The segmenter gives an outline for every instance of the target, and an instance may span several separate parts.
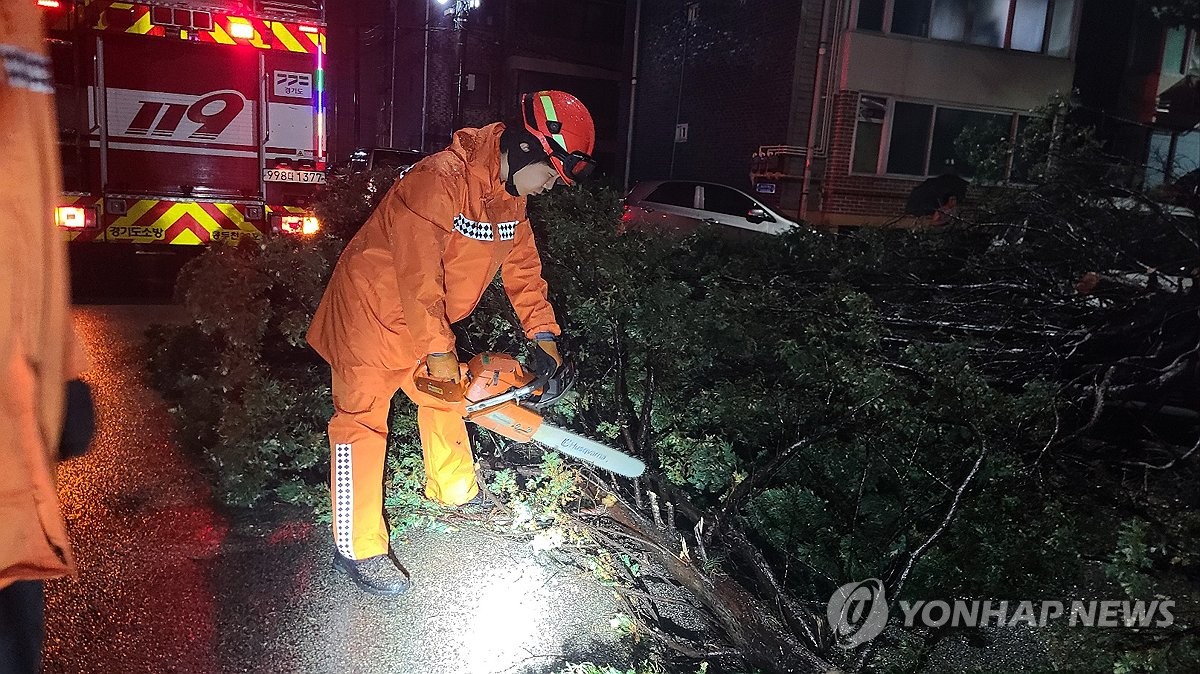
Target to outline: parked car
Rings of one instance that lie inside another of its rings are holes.
[[[742,191],[729,186],[699,181],[668,180],[642,182],[635,185],[626,196],[622,220],[624,228],[650,232],[659,231],[688,234],[713,225],[772,234],[780,234],[801,226],[796,222],[786,218]]]
[[[346,166],[347,172],[354,173],[385,167],[398,168],[405,168],[414,164],[430,154],[416,150],[388,148],[360,148],[352,152]]]

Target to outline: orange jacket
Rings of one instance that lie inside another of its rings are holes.
[[[41,18],[34,3],[4,0],[0,13],[0,281],[0,541],[0,589],[18,580],[44,579],[75,572],[54,482],[62,422],[66,381],[78,374],[84,364],[71,330],[65,250],[53,223],[53,208],[59,192],[57,134],[49,64],[41,35]]]
[[[388,369],[409,367],[427,354],[454,351],[454,337],[449,325],[468,316],[499,269],[506,292],[529,339],[539,332],[559,333],[526,211],[526,199],[509,196],[500,178],[499,138],[504,126],[498,123],[479,129],[464,129],[456,132],[450,147],[419,162],[392,186],[372,215],[344,249],[307,334],[308,342],[337,369],[359,366]]]

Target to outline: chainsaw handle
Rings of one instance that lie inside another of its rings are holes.
[[[546,379],[539,376],[529,383],[521,387],[512,389],[504,393],[476,402],[466,404],[465,410],[469,415],[513,400],[519,400],[529,396],[544,386]]]

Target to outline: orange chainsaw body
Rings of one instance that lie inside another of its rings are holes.
[[[464,366],[460,382],[456,383],[416,376],[416,388],[451,405],[463,418],[517,442],[529,442],[542,423],[542,417],[537,411],[521,405],[519,397],[499,400],[493,405],[486,405],[487,401],[526,387],[536,379],[533,375],[525,371],[520,362],[510,355],[501,353],[480,353]],[[478,409],[471,407],[482,403]]]

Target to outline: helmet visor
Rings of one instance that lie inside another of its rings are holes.
[[[570,153],[558,151],[557,148],[550,158],[552,163],[563,181],[568,185],[574,184],[575,181],[585,179],[591,175],[595,168],[595,162],[588,154],[578,151]]]

